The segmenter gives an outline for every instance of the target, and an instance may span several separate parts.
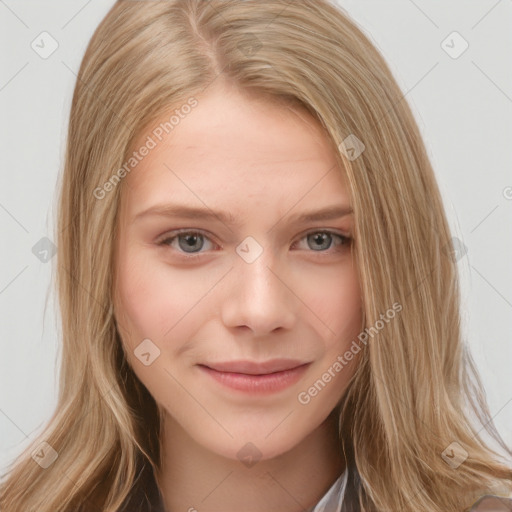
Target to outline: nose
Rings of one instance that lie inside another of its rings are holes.
[[[297,314],[298,300],[293,291],[293,284],[287,282],[287,275],[283,268],[272,255],[272,250],[263,250],[262,254],[254,261],[250,263],[237,256],[234,263],[235,267],[229,274],[222,299],[221,314],[224,325],[229,328],[238,328],[245,327],[250,329],[254,336],[264,336],[280,329],[290,330],[296,322]]]

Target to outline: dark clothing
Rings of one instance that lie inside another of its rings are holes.
[[[118,512],[166,512],[164,508],[161,494],[157,485],[151,465],[145,464],[142,469],[139,477],[134,484],[133,492],[127,498]]]

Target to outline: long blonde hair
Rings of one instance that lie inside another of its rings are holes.
[[[456,258],[438,187],[418,128],[409,107],[382,56],[342,9],[326,0],[203,0],[120,1],[114,5],[93,35],[80,68],[72,102],[57,228],[57,285],[62,322],[63,345],[58,405],[46,428],[10,468],[1,486],[0,507],[3,512],[116,511],[133,490],[141,463],[160,465],[158,406],[126,362],[113,313],[114,242],[117,226],[118,203],[123,183],[99,197],[98,191],[126,162],[131,145],[144,127],[204,91],[215,80],[228,80],[244,91],[306,109],[322,124],[345,171],[355,217],[355,251],[363,296],[364,328],[374,326],[397,300],[403,310],[363,348],[359,367],[340,405],[340,449],[355,462],[360,479],[359,494],[361,510],[435,512],[464,511],[483,494],[510,489],[512,471],[486,443],[469,418],[473,414],[507,453],[511,453],[493,426],[477,371],[461,335],[459,287]],[[44,441],[59,454],[45,470],[30,455]],[[455,448],[468,454],[456,469],[443,454]],[[363,142],[365,150],[356,158],[346,150],[346,140]]]

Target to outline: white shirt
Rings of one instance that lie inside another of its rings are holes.
[[[307,510],[307,512],[340,512],[344,497],[348,476],[348,472],[346,469],[332,485],[327,492],[314,507]]]

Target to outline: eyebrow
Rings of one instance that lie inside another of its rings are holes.
[[[225,224],[230,224],[238,227],[241,223],[232,213],[221,211],[214,211],[208,208],[199,208],[176,204],[162,204],[153,206],[135,215],[134,222],[146,216],[174,217],[180,218],[206,220],[218,220]],[[353,213],[352,207],[345,205],[333,205],[321,209],[304,212],[290,216],[288,221],[296,223],[331,220],[344,217]]]

